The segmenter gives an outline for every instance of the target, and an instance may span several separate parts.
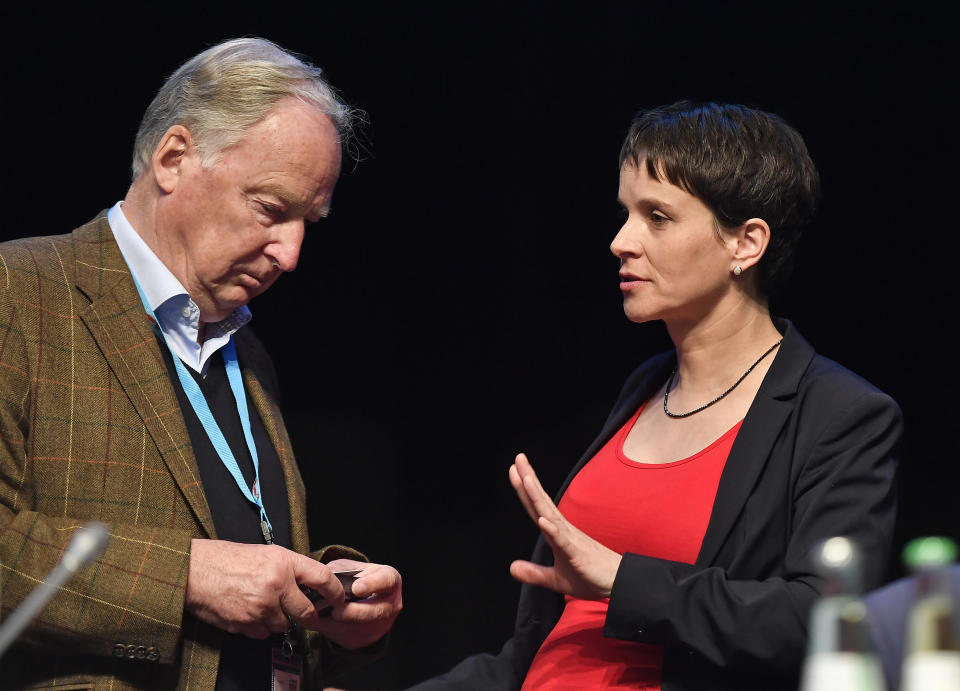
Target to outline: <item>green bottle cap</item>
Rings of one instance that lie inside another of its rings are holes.
[[[957,544],[950,538],[933,536],[913,539],[907,544],[903,552],[904,563],[911,569],[920,569],[947,565],[957,561]]]

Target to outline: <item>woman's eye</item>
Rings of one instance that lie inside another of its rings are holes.
[[[651,221],[655,224],[663,224],[669,221],[669,218],[659,212],[655,211],[651,213]]]

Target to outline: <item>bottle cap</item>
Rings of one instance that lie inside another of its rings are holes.
[[[811,560],[814,571],[824,579],[824,595],[853,594],[859,592],[861,585],[861,555],[858,547],[851,539],[841,536],[835,536],[815,544],[811,552]]]
[[[905,564],[912,569],[919,569],[949,565],[957,560],[957,545],[952,539],[944,537],[932,536],[911,540],[906,546],[903,552],[903,559]]]
[[[855,563],[858,557],[857,550],[854,544],[850,539],[840,536],[830,538],[819,544],[815,552],[818,557],[821,564],[827,568],[840,569],[849,567]]]

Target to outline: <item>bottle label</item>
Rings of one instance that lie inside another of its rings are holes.
[[[954,651],[919,651],[909,654],[904,662],[901,691],[955,691],[960,688],[960,652]]]
[[[814,654],[808,657],[804,665],[801,691],[836,691],[840,689],[884,689],[884,684],[882,671],[878,660],[874,655],[851,652],[827,652]]]

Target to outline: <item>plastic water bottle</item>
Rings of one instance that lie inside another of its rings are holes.
[[[886,688],[880,663],[873,651],[866,623],[866,610],[859,596],[861,587],[861,560],[858,547],[846,537],[833,537],[816,546],[811,555],[815,570],[825,581],[823,596],[814,606],[811,615],[808,648],[800,687],[801,691],[882,691]]]
[[[957,560],[957,546],[951,539],[939,537],[926,537],[910,541],[903,552],[904,562],[916,576],[917,594],[908,616],[904,658],[902,666],[901,691],[960,691],[960,650],[957,633],[957,607],[952,591],[948,567]]]

